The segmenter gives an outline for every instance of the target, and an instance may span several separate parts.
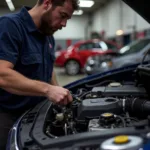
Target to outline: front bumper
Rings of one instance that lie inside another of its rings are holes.
[[[108,67],[101,67],[100,65],[96,65],[90,66],[92,65],[86,65],[84,68],[84,72],[89,75],[100,73],[102,73],[110,70],[110,68]]]

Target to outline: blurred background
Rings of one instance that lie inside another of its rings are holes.
[[[73,18],[67,22],[67,27],[62,30],[55,33],[54,36],[56,41],[55,52],[56,61],[55,62],[55,68],[57,75],[58,82],[62,86],[92,74],[100,73],[112,69],[122,67],[136,63],[142,62],[142,55],[144,55],[150,47],[149,42],[150,44],[149,34],[150,36],[150,25],[142,18],[128,6],[120,0],[80,0],[80,10],[74,13]],[[0,0],[0,16],[10,13],[14,13],[20,10],[21,6],[34,6],[37,0]]]

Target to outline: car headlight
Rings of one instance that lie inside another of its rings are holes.
[[[88,57],[87,62],[90,62],[88,61],[93,60],[93,58],[92,57]]]
[[[61,52],[55,52],[55,58],[59,57],[61,54]]]
[[[95,64],[95,60],[91,57],[89,57],[87,61],[87,64],[90,65],[94,65]]]
[[[102,62],[101,65],[103,67],[112,67],[113,65],[112,61],[107,61],[109,62]]]
[[[89,62],[89,65],[94,65],[95,63],[95,61],[91,59]]]

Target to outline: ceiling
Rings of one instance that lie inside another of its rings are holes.
[[[109,0],[94,0],[95,4],[91,7],[93,8],[85,8],[83,9],[85,13],[91,13],[100,8],[101,7],[102,7],[108,3],[108,1],[111,1]],[[37,1],[38,0],[12,0],[13,4],[14,4],[15,8],[19,8],[23,6],[31,6],[31,7],[35,5]],[[5,1],[5,0],[0,0],[0,7],[6,7],[7,9],[7,5]]]

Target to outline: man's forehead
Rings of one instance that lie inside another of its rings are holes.
[[[66,1],[63,6],[62,9],[63,13],[64,11],[70,18],[72,15],[72,14],[74,11],[72,4],[72,2],[70,1]]]

